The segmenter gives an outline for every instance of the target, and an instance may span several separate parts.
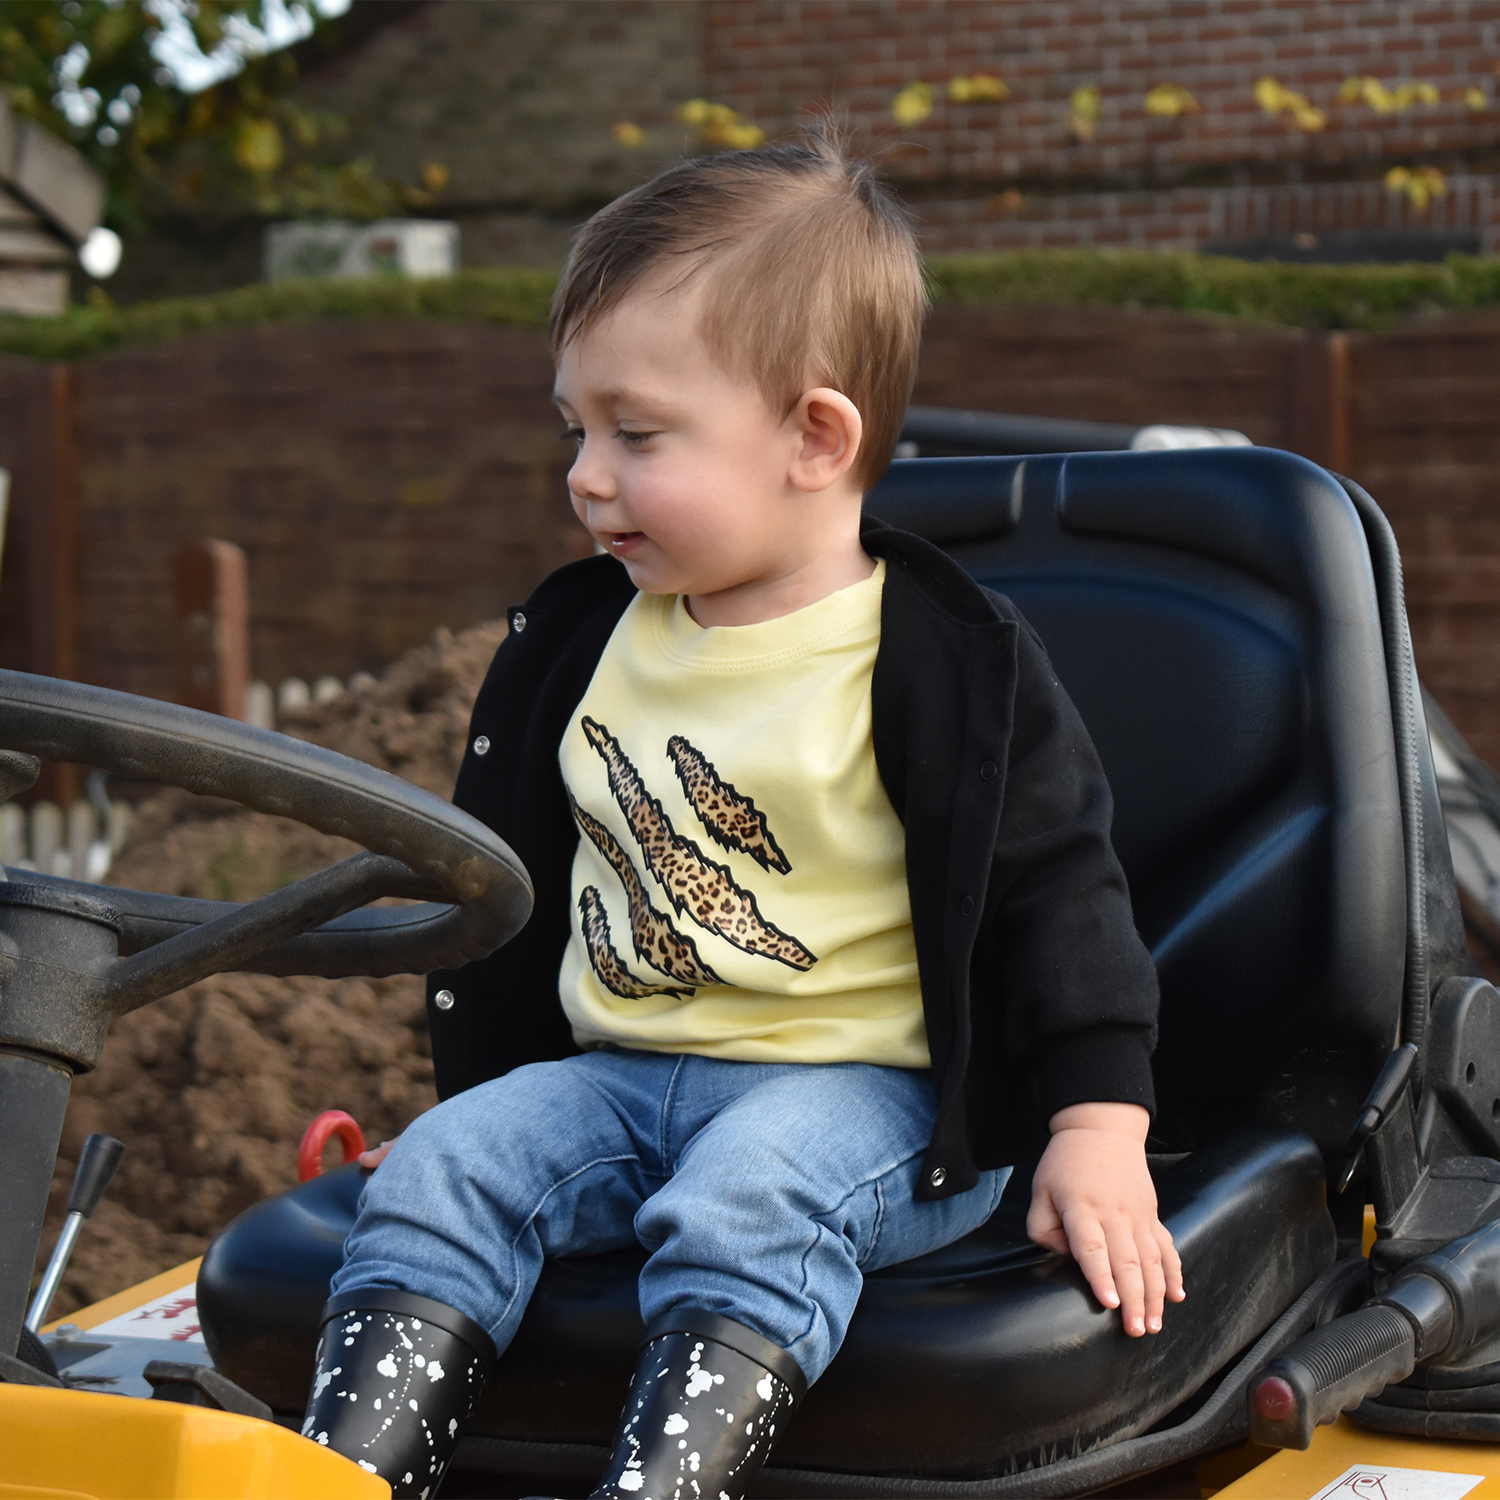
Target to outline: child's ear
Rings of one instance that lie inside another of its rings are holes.
[[[788,477],[795,488],[808,492],[826,490],[846,475],[857,457],[862,439],[862,419],[856,406],[843,394],[830,388],[814,388],[804,393],[790,415],[790,421],[800,437]]]

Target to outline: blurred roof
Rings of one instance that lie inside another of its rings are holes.
[[[105,198],[105,178],[82,154],[37,123],[12,111],[5,91],[0,88],[0,189],[38,215],[51,230],[72,245],[80,245],[101,221]]]
[[[375,33],[426,4],[429,0],[352,0],[349,8],[341,14],[323,19],[312,34],[284,49],[304,75],[330,61],[346,56]]]

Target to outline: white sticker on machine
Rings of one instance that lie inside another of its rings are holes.
[[[1483,1476],[1422,1469],[1402,1468],[1376,1464],[1353,1465],[1308,1500],[1459,1500],[1482,1482]]]
[[[156,1298],[89,1330],[85,1336],[153,1338],[200,1344],[204,1343],[196,1307],[196,1283],[191,1283]]]

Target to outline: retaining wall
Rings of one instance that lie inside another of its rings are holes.
[[[212,534],[244,547],[250,568],[252,673],[269,680],[374,669],[443,624],[459,628],[496,615],[554,567],[590,549],[566,502],[560,424],[547,399],[552,373],[542,333],[435,322],[349,323],[239,330],[57,366],[0,358],[0,465],[13,470],[12,518],[0,573],[0,662],[164,697],[174,686],[172,558],[184,540]],[[1374,336],[1238,326],[1176,313],[943,307],[933,312],[915,400],[929,404],[1122,422],[1172,422],[1240,428],[1258,442],[1290,448],[1360,479],[1389,511],[1404,549],[1416,652],[1425,680],[1483,755],[1500,764],[1500,312],[1437,319]]]

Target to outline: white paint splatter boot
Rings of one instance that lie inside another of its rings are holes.
[[[336,1296],[325,1305],[313,1387],[301,1434],[338,1452],[391,1483],[394,1500],[430,1500],[456,1448],[460,1434],[494,1366],[493,1343],[482,1328],[461,1313],[436,1301],[396,1290],[364,1289]]]
[[[647,1330],[607,1471],[590,1500],[741,1500],[807,1384],[795,1360],[772,1342],[730,1320],[716,1315],[690,1311],[661,1317]]]

